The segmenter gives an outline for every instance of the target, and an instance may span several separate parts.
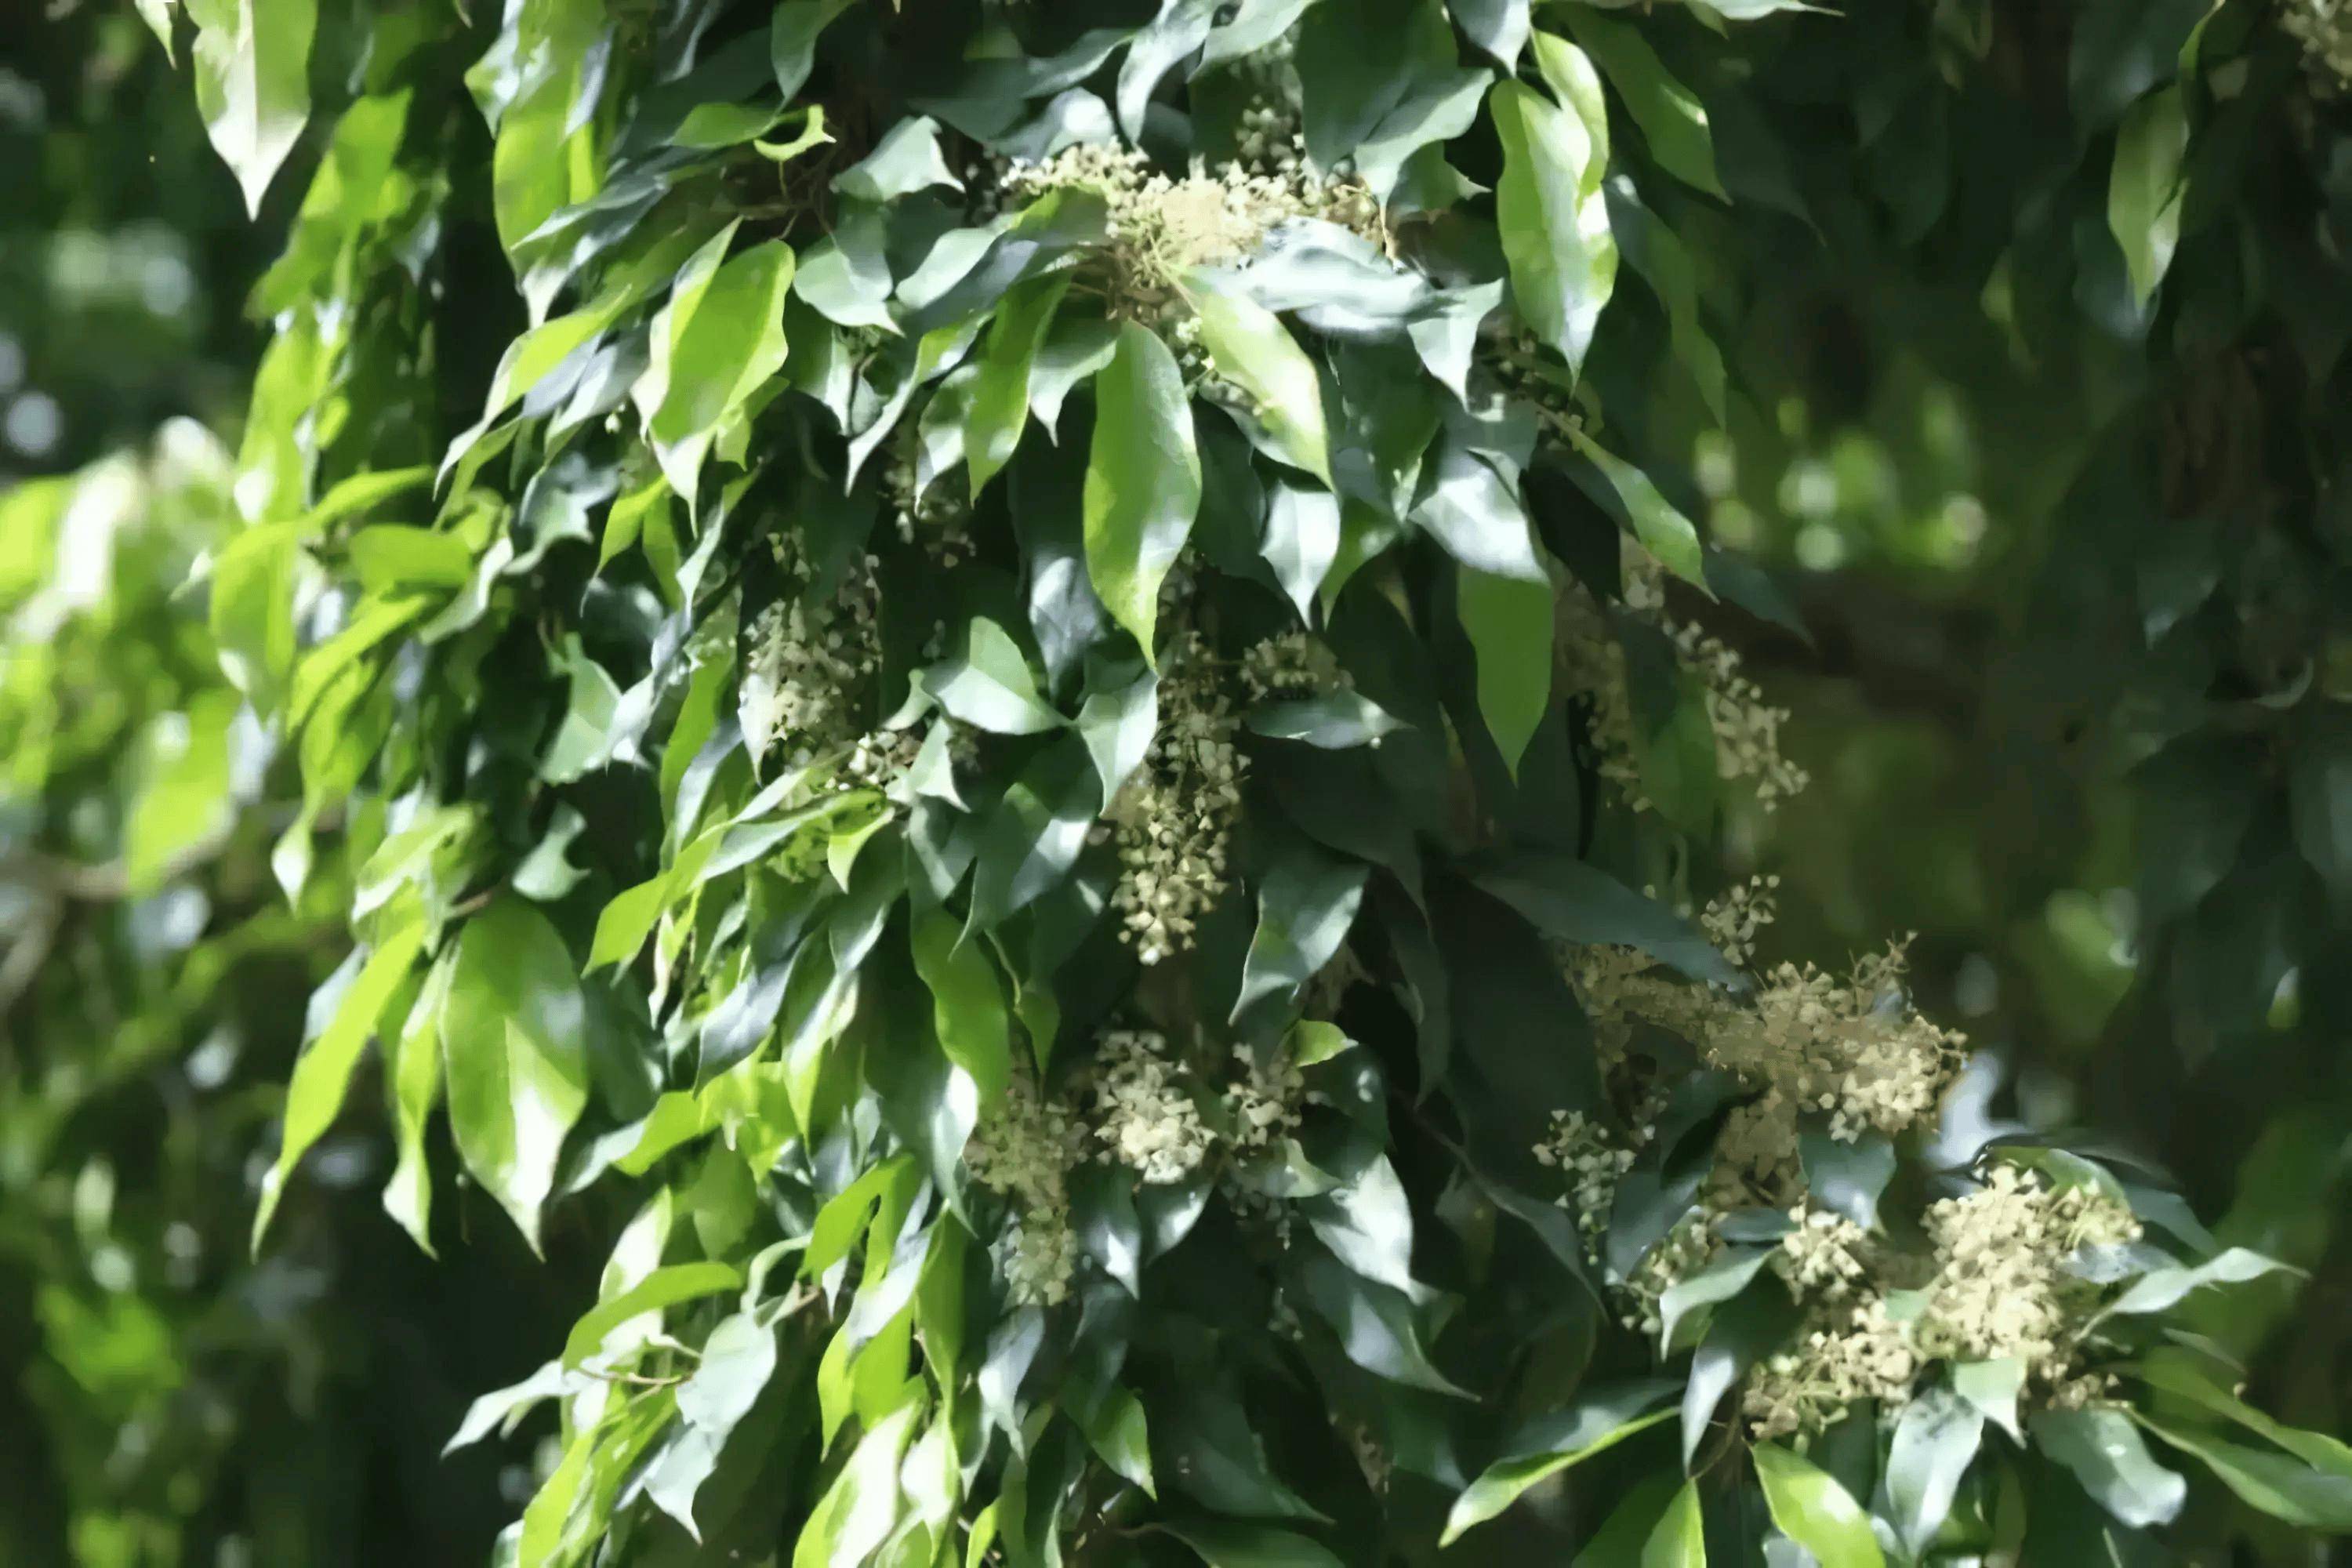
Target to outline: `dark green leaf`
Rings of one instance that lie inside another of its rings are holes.
[[[2070,1471],[2095,1500],[2119,1521],[2138,1529],[2165,1524],[2177,1516],[2186,1498],[2186,1485],[2179,1474],[2165,1469],[2154,1460],[2131,1420],[2122,1411],[2103,1407],[2046,1410],[2032,1417],[2028,1430],[2035,1448]]]
[[[1521,1429],[1507,1443],[1505,1455],[1478,1477],[1454,1504],[1448,1514],[1443,1539],[1448,1545],[1469,1529],[1501,1513],[1529,1489],[1558,1472],[1617,1445],[1673,1416],[1674,1384],[1662,1379],[1594,1389],[1564,1411],[1540,1418]]]
[[[994,733],[1016,735],[1034,734],[1062,727],[1066,721],[1040,698],[1025,656],[1009,634],[993,621],[976,616],[967,624],[964,646],[961,654],[922,672],[921,687],[958,721]]]
[[[1985,1418],[1983,1411],[1949,1388],[1932,1385],[1915,1394],[1898,1415],[1889,1447],[1885,1484],[1895,1531],[1906,1552],[1919,1556],[1948,1515],[1962,1478],[1979,1452]]]

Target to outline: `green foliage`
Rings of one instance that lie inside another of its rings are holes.
[[[180,679],[121,827],[126,881],[148,888],[257,814],[226,810],[233,721],[271,736],[297,773],[268,864],[295,909],[339,910],[352,956],[318,985],[256,1232],[289,1202],[375,1037],[400,1160],[383,1201],[422,1244],[450,1239],[432,1173],[462,1170],[539,1249],[553,1215],[624,1204],[594,1299],[533,1377],[476,1405],[461,1442],[554,1405],[555,1455],[501,1548],[520,1564],[748,1559],[816,1563],[1433,1562],[1463,1531],[1646,1563],[1997,1553],[2060,1562],[2229,1535],[2253,1509],[2305,1531],[2344,1528],[2341,1446],[2240,1405],[2206,1303],[2274,1286],[2255,1210],[2217,1239],[2150,1168],[2092,1139],[1988,1119],[1948,1036],[1909,1008],[1899,948],[1842,976],[1753,961],[1765,902],[1722,825],[1792,787],[1770,710],[1720,639],[1788,615],[1771,583],[1702,540],[1687,458],[1799,379],[1737,334],[1789,225],[1910,268],[1962,210],[1920,115],[1993,114],[2007,86],[1958,6],[1828,17],[1749,0],[1623,15],[1502,4],[680,5],[522,2],[501,15],[334,17],[320,48],[358,62],[264,300],[275,321],[230,484],[242,528],[209,558],[208,610]],[[2264,302],[2236,258],[2329,279],[2315,103],[2288,37],[2241,3],[2210,16],[2086,7],[2036,199],[1954,253],[2025,344],[2095,360],[2126,391],[2063,510],[2099,521],[2040,563],[2044,630],[2084,647],[2083,706],[2147,738],[2142,980],[2116,1016],[2208,1052],[2267,1032],[2287,976],[2334,1009],[2343,542],[2328,454],[2339,331],[2316,289]],[[310,6],[192,7],[199,108],[254,203],[310,115]],[[22,666],[30,789],[45,788],[61,689],[36,654]],[[2215,194],[2291,144],[2301,185],[2244,219]],[[63,496],[20,491],[13,536],[62,538]],[[1819,103],[1850,112],[1864,144],[1789,133]],[[485,307],[500,251],[520,299]]]

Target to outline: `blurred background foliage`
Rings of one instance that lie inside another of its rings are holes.
[[[2311,788],[2352,793],[2343,420],[2325,398],[2352,303],[2298,291],[2299,261],[2336,238],[2352,191],[2341,101],[2317,100],[2300,145],[2240,151],[2262,175],[2234,210],[2192,211],[2160,310],[2134,308],[2113,238],[2074,219],[2105,174],[2056,100],[2098,93],[2069,28],[2194,22],[2205,6],[1902,2],[1780,24],[1747,82],[1715,80],[1707,53],[1669,61],[1710,98],[1737,209],[1691,200],[1665,214],[1708,268],[1709,325],[1748,388],[1719,427],[1692,384],[1608,399],[1688,438],[1683,500],[1722,543],[1753,552],[1790,592],[1811,639],[1713,616],[1791,721],[1789,747],[1816,784],[1789,806],[1735,825],[1738,853],[1786,880],[1767,956],[1833,959],[1911,930],[1919,1000],[1998,1063],[1997,1112],[2037,1123],[2091,1121],[2168,1164],[2224,1236],[2312,1269],[2207,1329],[2252,1362],[2263,1401],[2296,1423],[2340,1432],[2352,1404],[2351,1084],[2345,909],[2285,847]],[[531,1481],[481,1450],[437,1458],[468,1396],[521,1375],[586,1297],[595,1247],[551,1237],[550,1268],[527,1263],[509,1226],[467,1226],[436,1264],[411,1247],[373,1197],[388,1154],[380,1091],[356,1093],[337,1136],[290,1192],[268,1253],[248,1261],[246,1237],[307,994],[339,962],[343,890],[330,868],[289,910],[268,872],[287,782],[212,657],[192,572],[234,524],[223,454],[265,332],[245,304],[304,182],[281,179],[257,228],[199,131],[188,88],[130,7],[60,0],[0,26],[0,1560],[14,1564],[476,1563]],[[2251,499],[2183,470],[2236,422],[2264,472]]]
[[[362,1112],[284,1207],[267,1253],[248,1258],[256,1184],[277,1144],[276,1119],[311,991],[341,960],[347,886],[329,865],[289,909],[269,870],[290,776],[221,671],[192,578],[235,526],[227,450],[266,331],[245,300],[270,258],[197,122],[188,83],[130,6],[71,3],[10,9],[0,50],[0,1561],[14,1567],[478,1563],[531,1480],[483,1451],[437,1457],[470,1397],[535,1365],[544,1325],[565,1321],[584,1287],[558,1246],[543,1269],[503,1225],[472,1226],[439,1265],[417,1252],[376,1202],[390,1152]]]

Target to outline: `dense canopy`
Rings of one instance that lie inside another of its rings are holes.
[[[21,930],[0,963],[5,1248],[34,1262],[25,1389],[64,1493],[0,1500],[0,1542],[89,1563],[438,1561],[487,1550],[509,1563],[1062,1564],[2313,1563],[2352,1521],[2342,1190],[2352,1109],[2352,534],[2343,350],[2352,336],[2352,10],[2326,0],[1858,0],[1843,14],[1754,0],[139,0],[192,94],[149,108],[162,138],[206,134],[276,257],[249,278],[249,406],[0,498],[0,848]],[[389,1345],[432,1388],[261,1409],[236,1385]],[[441,1419],[451,1459],[391,1434],[264,1486],[234,1479],[315,1429],[386,1433]],[[463,1505],[354,1547],[337,1485],[416,1512],[450,1475]],[[161,1113],[109,1098],[168,1076]]]

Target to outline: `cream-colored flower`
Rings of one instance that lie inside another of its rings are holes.
[[[1898,1403],[1906,1397],[1920,1363],[1906,1326],[1891,1316],[1886,1298],[1875,1293],[1860,1296],[1825,1315],[1751,1373],[1742,1394],[1742,1409],[1756,1437],[1765,1439],[1817,1432],[1833,1423],[1859,1400],[1874,1399]]]
[[[1664,567],[1631,539],[1623,542],[1622,606],[1625,613],[1656,626],[1671,643],[1684,674],[1700,689],[1714,743],[1717,773],[1726,783],[1745,783],[1766,811],[1806,788],[1810,776],[1781,751],[1780,731],[1790,714],[1767,702],[1760,689],[1744,674],[1738,652],[1696,626],[1676,621],[1664,612]],[[1586,707],[1588,730],[1600,775],[1618,787],[1636,811],[1649,808],[1641,776],[1625,655],[1607,612],[1580,584],[1562,581],[1555,626],[1555,658],[1563,689],[1577,693]]]
[[[780,536],[773,546],[787,590],[755,618],[739,701],[739,719],[754,762],[764,766],[772,752],[782,769],[799,768],[830,753],[843,757],[836,782],[848,786],[886,787],[910,767],[923,737],[915,731],[868,731],[882,662],[876,562],[870,555],[856,564],[830,595],[820,597],[814,591],[814,574],[794,536]]]
[[[1008,198],[1031,201],[1057,189],[1080,188],[1099,195],[1108,208],[1108,232],[1104,247],[1117,299],[1130,313],[1154,321],[1178,310],[1183,277],[1195,268],[1241,261],[1255,250],[1269,230],[1296,218],[1316,218],[1339,225],[1381,243],[1386,237],[1378,202],[1360,180],[1318,171],[1292,143],[1288,159],[1265,151],[1212,171],[1199,162],[1181,178],[1157,173],[1141,152],[1102,142],[1075,144],[1041,162],[1013,161],[1001,180]]]
[[[1068,1174],[1087,1155],[1087,1133],[1060,1101],[1044,1094],[1025,1067],[1016,1065],[1003,1096],[980,1122],[963,1152],[966,1165],[975,1182],[1011,1199],[1015,1214],[993,1250],[1015,1302],[1053,1305],[1066,1299],[1077,1256],[1066,1188]]]
[[[1930,1205],[1924,1223],[1936,1249],[1937,1273],[1916,1336],[1927,1353],[1957,1361],[2012,1356],[2026,1367],[2029,1383],[2052,1387],[2070,1377],[2083,1324],[2095,1308],[2101,1289],[2068,1271],[2066,1260],[2083,1247],[2120,1246],[2139,1237],[2139,1226],[2126,1207],[2085,1185],[2055,1187],[2033,1173],[2000,1163],[1978,1191]]]
[[[1169,655],[1160,691],[1159,724],[1145,760],[1104,813],[1122,866],[1111,900],[1121,920],[1121,934],[1148,965],[1191,948],[1198,920],[1225,892],[1228,844],[1241,807],[1240,782],[1247,763],[1233,742],[1239,721],[1222,691],[1213,659],[1198,633],[1186,633]]]
[[[1077,1241],[1066,1210],[1031,1212],[1009,1226],[992,1250],[999,1268],[1003,1271],[1011,1299],[1017,1305],[1054,1306],[1068,1299],[1077,1257]]]
[[[1348,688],[1351,682],[1326,644],[1304,630],[1294,630],[1253,645],[1243,656],[1240,668],[1241,679],[1254,702],[1309,698]]]
[[[1240,1075],[1226,1088],[1222,1098],[1236,1150],[1255,1152],[1276,1147],[1300,1128],[1307,1095],[1304,1072],[1284,1053],[1276,1052],[1265,1066],[1246,1046],[1235,1046],[1232,1054],[1240,1067]]]
[[[1181,1182],[1197,1169],[1211,1150],[1212,1137],[1161,1035],[1150,1030],[1115,1030],[1102,1037],[1092,1098],[1095,1135],[1105,1146],[1105,1157],[1133,1169],[1148,1185]]]
[[[1618,1142],[1601,1123],[1581,1111],[1553,1112],[1551,1135],[1533,1150],[1538,1163],[1563,1173],[1568,1189],[1558,1203],[1575,1219],[1590,1256],[1597,1258],[1611,1218],[1618,1187],[1637,1157],[1637,1144]]]
[[[1801,1205],[1790,1211],[1795,1226],[1780,1240],[1770,1264],[1796,1296],[1832,1302],[1843,1300],[1868,1277],[1869,1237],[1860,1226],[1833,1212]]]
[[[2344,0],[2279,0],[2281,26],[2303,46],[2307,68],[2315,83],[2326,92],[2341,92],[2352,85],[2352,5]]]

